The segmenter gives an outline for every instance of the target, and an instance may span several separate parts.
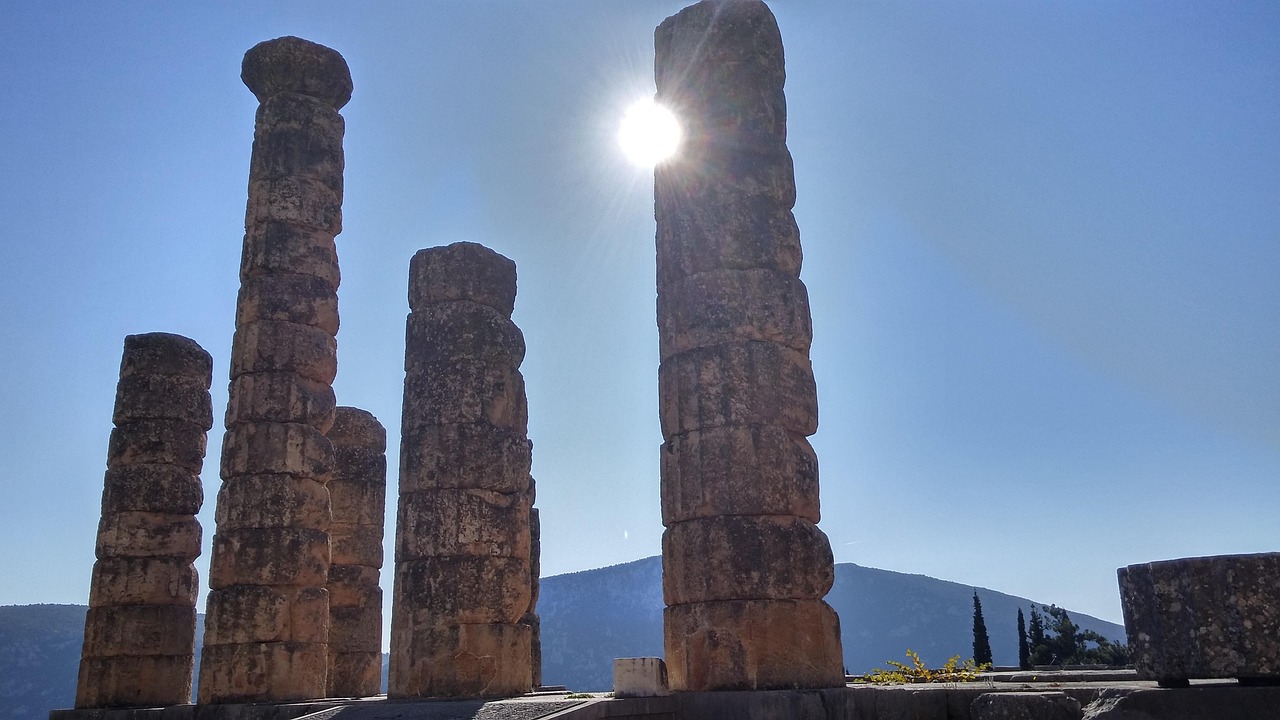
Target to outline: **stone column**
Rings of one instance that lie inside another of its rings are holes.
[[[297,38],[287,37],[258,44],[245,55],[241,78],[258,99],[235,334],[218,503],[199,690],[200,703],[279,701],[323,697],[326,691],[330,505],[327,483],[333,460],[332,444],[324,435],[334,420],[335,404],[331,384],[336,374],[337,290],[339,276],[334,238],[341,228],[344,121],[337,111],[348,101],[353,87],[345,61],[335,51]]]
[[[536,611],[536,607],[540,592],[540,523],[539,510],[531,507],[529,520],[530,526],[530,569],[531,591],[529,606],[520,623],[529,626],[531,635],[531,672],[532,688],[542,687],[542,667],[540,625],[540,618]]]
[[[519,622],[531,606],[530,517],[532,498],[526,400],[520,368],[525,348],[522,334],[510,319],[517,287],[514,262],[478,244],[459,243],[417,252],[411,261],[402,433],[389,688],[391,697],[500,696],[520,694],[531,690],[531,627]]]
[[[201,527],[195,516],[204,502],[200,474],[206,449],[206,432],[212,425],[210,388],[213,359],[195,341],[177,335],[155,333],[126,336],[114,409],[97,542],[76,698],[76,708],[173,705],[188,703],[191,696],[198,577],[192,562],[201,552]]]
[[[334,447],[334,469],[328,485],[332,509],[332,522],[329,528],[332,552],[328,579],[329,601],[329,653],[327,697],[365,697],[381,693],[381,662],[382,594],[379,581],[383,558],[383,537],[386,484],[386,431],[371,413],[351,407],[338,407],[334,423],[327,434]]]
[[[675,112],[685,132],[681,153],[655,170],[657,237],[660,420],[664,439],[661,454],[666,661],[675,691],[830,687],[844,684],[838,618],[823,600],[835,577],[829,541],[819,529],[818,461],[806,438],[817,430],[816,388],[809,358],[811,327],[806,287],[800,280],[801,248],[792,209],[796,199],[792,163],[786,144],[783,49],[776,22],[765,4],[756,0],[706,0],[664,20],[655,33],[657,100]]]

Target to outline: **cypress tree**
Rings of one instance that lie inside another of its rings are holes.
[[[1017,627],[1019,643],[1019,667],[1023,670],[1029,670],[1031,666],[1030,663],[1030,651],[1028,641],[1028,637],[1023,613],[1020,607],[1017,612]]]
[[[980,600],[975,588],[973,596],[973,655],[975,663],[979,665],[993,665],[992,653],[988,634],[983,616]]]
[[[1044,631],[1043,618],[1033,603],[1031,610],[1028,632],[1030,659],[1031,665],[1048,663],[1050,651],[1046,642]]]

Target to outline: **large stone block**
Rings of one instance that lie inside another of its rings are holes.
[[[662,515],[664,525],[721,515],[793,515],[817,523],[820,518],[818,464],[815,452],[805,438],[775,425],[731,425],[688,432],[670,437],[661,449]]]
[[[499,697],[521,695],[532,689],[530,662],[530,627],[517,624],[464,624],[442,627],[427,625],[393,629],[388,696],[394,698],[419,697]]]
[[[327,645],[323,643],[291,643],[277,642],[224,645],[205,645],[202,653],[198,698],[200,704],[303,700],[324,697],[327,666]]]
[[[166,375],[187,377],[197,379],[207,388],[211,385],[213,363],[211,355],[192,339],[169,333],[146,333],[126,336],[120,371],[120,378],[127,378],[139,375]]]
[[[337,475],[352,475],[368,477],[379,472],[385,479],[385,456],[361,457],[361,464],[366,465],[367,476],[363,473],[349,473],[354,464],[350,460],[353,449],[335,448],[336,458],[334,476],[327,484],[330,495],[334,524],[376,526],[380,538],[384,521],[386,488],[384,479],[382,484],[338,479]],[[367,466],[376,466],[379,470],[372,469]]]
[[[659,408],[663,435],[668,438],[680,433],[730,425],[755,425],[774,424],[794,433],[807,436],[816,432],[818,421],[816,387],[810,362],[806,354],[772,343],[744,341],[688,351],[663,362],[659,369]]]
[[[155,557],[133,558],[111,557],[97,560],[93,567],[89,600],[90,607],[121,605],[176,605],[194,608],[199,587],[198,573],[188,559],[171,557]]]
[[[333,425],[326,433],[336,447],[349,450],[358,450],[379,453],[386,451],[386,431],[382,424],[369,412],[353,407],[344,406],[339,409]]]
[[[172,420],[144,420],[130,423],[114,428],[109,438],[107,464],[110,469],[139,464],[165,464],[174,465],[197,475],[202,469],[206,446],[206,431],[198,425]]]
[[[214,536],[209,575],[210,588],[214,590],[235,585],[270,585],[323,587],[327,581],[330,551],[328,533],[322,530],[294,528],[265,528],[220,531]]]
[[[330,629],[328,591],[322,587],[292,587],[239,585],[209,591],[204,641],[208,645],[226,645],[267,642],[326,643]]]
[[[333,424],[337,400],[331,385],[306,378],[291,372],[263,372],[244,374],[236,377],[231,381],[225,421],[228,428],[244,424],[265,422],[306,424],[324,432]]]
[[[754,269],[750,270],[717,270],[690,275],[674,281],[658,294],[658,315],[660,354],[662,360],[690,350],[743,340],[777,343],[804,353],[808,353],[812,338],[812,327],[807,291],[802,281],[795,277],[774,270]]]
[[[203,490],[200,478],[197,474],[178,466],[166,464],[131,464],[109,469],[105,474],[102,501],[103,514],[131,511],[138,511],[177,514],[197,514],[203,505]]]
[[[116,557],[122,558],[169,557],[191,561],[200,555],[202,531],[198,521],[193,515],[130,511],[103,514],[98,527],[96,547],[96,556],[101,559]]]
[[[163,707],[190,703],[193,680],[194,658],[192,654],[173,655],[86,657],[81,659],[75,708]]]
[[[1118,571],[1125,625],[1139,677],[1158,680],[1162,685],[1180,686],[1193,678],[1239,678],[1242,682],[1277,683],[1280,677],[1280,553],[1189,558],[1132,565]]]
[[[673,606],[664,610],[665,656],[672,690],[680,691],[732,690],[843,687],[844,677],[838,618],[835,612],[822,600],[738,600]]]
[[[271,178],[250,178],[245,224],[246,228],[263,222],[280,221],[336,235],[340,234],[342,229],[342,190],[331,187],[332,179],[321,180],[303,176],[286,176]]]
[[[268,273],[290,273],[310,275],[324,279],[330,286],[337,288],[341,282],[334,234],[328,231],[296,226],[285,222],[266,219],[246,226],[241,262],[240,276],[242,280]]]
[[[398,560],[417,560],[443,556],[480,556],[530,558],[529,497],[519,494],[504,494],[486,490],[460,489],[436,489],[400,494],[398,507],[396,556]]]
[[[251,528],[305,528],[317,530],[327,530],[331,521],[329,491],[324,484],[313,479],[283,474],[235,476],[222,483],[215,512],[218,532]]]
[[[224,436],[221,464],[221,475],[224,480],[238,477],[256,475],[288,474],[296,477],[327,481],[333,465],[332,444],[319,430],[311,426],[298,423],[247,423],[228,429]]]
[[[361,565],[344,565],[335,563],[330,566],[327,586],[330,592],[330,607],[345,607],[382,606],[382,591],[379,585],[380,573],[377,568]]]
[[[381,652],[381,605],[372,605],[363,607],[330,607],[330,612],[328,641],[330,645],[330,651],[349,652]]]
[[[459,361],[420,367],[417,371],[406,374],[405,381],[402,428],[416,429],[436,425],[483,423],[512,430],[522,435],[527,433],[528,411],[523,378],[520,372],[507,365],[476,361]]]
[[[516,623],[528,608],[530,595],[529,563],[527,558],[455,556],[398,562],[395,569],[395,613],[402,627],[432,627],[457,624],[496,624]]]
[[[657,274],[659,285],[667,285],[691,274],[727,269],[764,269],[795,277],[799,276],[803,258],[799,229],[788,205],[746,197],[723,197],[710,202],[705,196],[695,199],[679,193],[681,188],[666,179],[666,174],[676,170],[659,165],[655,192],[657,200]]]
[[[428,425],[417,428],[406,427],[403,432],[400,462],[400,491],[407,492],[444,488],[473,488],[505,493],[525,492],[530,488],[531,442],[520,432],[483,423],[445,425]]]
[[[383,564],[383,525],[357,525],[342,523],[333,523],[329,528],[331,539],[331,557],[333,562],[350,565],[363,565],[379,569]]]
[[[416,312],[429,306],[449,301],[466,300],[490,306],[509,318],[513,311],[516,293],[516,266],[514,262],[490,249],[476,243],[460,242],[445,246],[419,250],[411,259],[409,283],[409,304],[411,311]]]
[[[525,355],[525,341],[522,333],[509,316],[490,306],[471,301],[462,300],[429,305],[410,314],[406,322],[406,371],[412,372],[421,367],[429,368],[457,361],[477,361],[515,368],[519,367]]]
[[[325,279],[313,275],[284,273],[270,273],[243,279],[237,302],[236,325],[242,327],[261,321],[278,321],[313,327],[331,335],[337,335],[340,323],[336,288]]]
[[[260,102],[282,93],[291,93],[323,99],[336,111],[349,101],[352,91],[352,80],[346,62],[338,52],[322,45],[292,36],[286,36],[258,43],[246,53],[242,62],[241,79]]]
[[[122,605],[91,608],[87,611],[82,653],[84,657],[139,656],[157,655],[188,656],[194,653],[196,612],[194,606],[166,605]]]
[[[331,647],[329,653],[329,662],[326,697],[335,698],[353,697],[353,698],[374,696],[381,693],[381,669],[382,655],[380,651],[372,652],[335,652]]]
[[[531,508],[529,515],[530,541],[530,564],[531,594],[529,608],[529,613],[535,612],[540,593],[540,575],[541,565],[540,558],[541,552],[540,533],[540,514],[538,508]],[[538,638],[537,633],[535,633],[535,640]]]
[[[540,616],[531,611],[521,617],[520,624],[529,626],[531,635],[530,639],[532,684],[534,688],[542,687],[542,673],[541,628]],[[536,603],[536,598],[531,604],[531,608]],[[536,595],[537,584],[535,580],[535,597]]]
[[[113,417],[113,422],[118,426],[141,420],[177,420],[194,425],[206,430],[212,426],[212,408],[208,385],[204,383],[203,378],[177,375],[137,374],[121,378],[117,386]]]
[[[270,178],[298,176],[320,180],[333,189],[341,192],[344,161],[343,141],[345,120],[321,99],[291,93],[274,96],[262,102],[255,115],[255,134],[250,169],[250,178]]]
[[[262,320],[238,327],[233,338],[231,373],[232,378],[248,373],[271,372],[292,372],[319,383],[333,383],[337,370],[336,341],[334,336],[322,329],[290,322]]]
[[[790,516],[720,516],[671,524],[663,534],[663,582],[664,598],[667,605],[727,600],[768,599],[820,599],[829,591],[834,581],[833,557],[827,536],[811,522]]]

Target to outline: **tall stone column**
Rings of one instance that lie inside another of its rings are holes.
[[[531,637],[531,679],[533,688],[542,687],[542,667],[540,617],[537,613],[536,608],[540,593],[540,514],[538,508],[531,508],[529,521],[530,525],[530,567],[531,595],[528,609],[521,619],[520,623],[530,627]]]
[[[280,701],[323,697],[326,692],[330,498],[326,486],[333,461],[333,447],[324,434],[334,421],[335,403],[331,384],[336,374],[337,290],[339,275],[334,239],[341,229],[344,120],[337,112],[349,99],[353,85],[345,62],[336,51],[297,38],[285,37],[259,44],[245,54],[241,77],[259,101],[251,163],[245,234],[221,469],[223,482],[218,501],[199,689],[201,703]]]
[[[830,687],[844,684],[838,618],[823,600],[835,577],[829,541],[819,529],[818,461],[806,438],[817,430],[816,388],[809,359],[811,326],[806,287],[800,280],[801,248],[792,209],[796,197],[792,164],[786,145],[783,50],[777,25],[766,4],[757,0],[704,0],[663,21],[655,33],[657,100],[677,114],[685,135],[680,155],[655,169],[657,241],[660,418],[664,441],[661,452],[666,661],[673,690],[714,690]]]
[[[404,395],[389,686],[391,697],[500,696],[520,694],[531,690],[531,627],[519,622],[531,605],[531,540],[529,519],[532,496],[526,398],[519,366],[526,351],[522,334],[510,319],[516,292],[515,263],[479,244],[459,243],[420,251],[411,259]]]
[[[334,445],[334,468],[329,484],[333,520],[329,528],[331,543],[331,562],[328,578],[329,602],[329,655],[327,697],[365,697],[381,693],[381,662],[382,594],[379,581],[383,558],[383,538],[386,484],[386,430],[371,413],[351,407],[338,407],[334,423],[326,435]]]
[[[192,562],[201,552],[201,527],[195,516],[204,502],[200,474],[206,449],[206,432],[212,425],[210,388],[213,359],[195,341],[177,335],[155,333],[126,336],[114,411],[114,428],[110,437],[99,528],[76,697],[76,708],[177,705],[189,702],[192,685],[198,578]]]

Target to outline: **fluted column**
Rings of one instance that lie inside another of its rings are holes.
[[[660,421],[664,439],[661,454],[666,661],[673,690],[709,690],[826,687],[844,684],[838,618],[823,599],[834,579],[833,558],[827,537],[819,529],[817,459],[806,438],[817,430],[816,388],[808,355],[812,333],[806,288],[799,278],[802,252],[793,212],[795,189],[791,158],[786,146],[783,49],[776,22],[765,4],[756,0],[705,0],[662,22],[655,34],[657,99],[676,113],[686,137],[679,155],[656,169]]]
[[[333,422],[335,403],[331,385],[336,373],[337,291],[339,275],[334,239],[341,229],[344,120],[337,112],[349,99],[353,85],[345,62],[336,51],[298,38],[286,37],[258,44],[244,55],[241,78],[258,99],[237,313],[217,512],[199,689],[201,703],[277,701],[324,697],[326,693],[330,498],[326,486],[333,463],[333,447],[324,434]]]
[[[192,687],[198,577],[192,562],[201,552],[201,527],[195,516],[204,502],[200,474],[206,449],[206,432],[212,425],[210,388],[213,359],[196,342],[178,335],[155,333],[126,336],[115,403],[97,541],[76,698],[76,708],[177,705],[189,702]]]

